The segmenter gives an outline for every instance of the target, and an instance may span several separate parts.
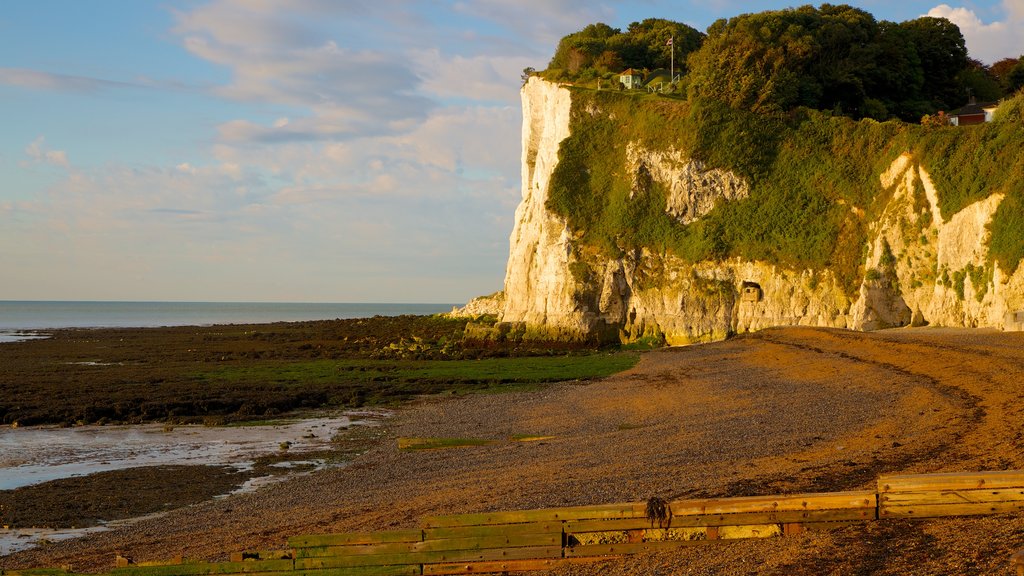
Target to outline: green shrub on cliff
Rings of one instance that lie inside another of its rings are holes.
[[[771,115],[735,110],[719,102],[703,100],[685,102],[657,96],[627,97],[612,93],[574,90],[570,137],[561,144],[559,161],[552,176],[548,207],[569,219],[572,229],[584,231],[584,240],[613,256],[639,248],[671,253],[692,262],[737,256],[803,268],[832,269],[852,292],[860,276],[861,248],[866,238],[865,218],[869,219],[882,192],[877,176],[897,154],[891,142],[905,126],[899,123],[858,122],[813,111]],[[721,204],[702,219],[685,226],[666,213],[666,189],[644,174],[628,174],[626,156],[629,142],[651,150],[676,150],[704,162],[710,168],[724,168],[744,177],[750,184],[750,198]]]
[[[570,137],[561,144],[558,163],[552,175],[548,208],[568,219],[572,229],[583,232],[583,241],[614,257],[641,247],[694,262],[734,257],[775,263],[790,267],[833,271],[851,295],[860,283],[869,223],[876,221],[892,193],[882,188],[879,177],[901,153],[910,152],[931,174],[937,186],[941,210],[946,219],[968,205],[993,193],[1007,194],[991,224],[990,254],[1004,272],[1012,273],[1024,256],[1024,135],[1024,94],[1004,104],[998,122],[972,127],[927,128],[895,121],[856,120],[808,109],[772,114],[737,110],[715,100],[695,99],[684,101],[657,95],[627,95],[573,88]],[[674,150],[704,162],[708,168],[723,168],[743,177],[751,185],[749,198],[720,204],[700,220],[684,225],[666,213],[666,189],[643,171],[633,173],[627,165],[627,148],[631,145],[654,151]]]
[[[915,132],[913,148],[930,173],[939,193],[939,205],[943,216],[947,219],[970,204],[984,199],[993,194],[1000,193],[1006,195],[989,225],[990,237],[990,256],[1004,272],[1012,273],[1024,257],[1024,152],[1024,92],[1002,103],[997,110],[994,122],[974,126],[942,128]]]

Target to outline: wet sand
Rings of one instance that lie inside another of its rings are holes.
[[[175,556],[215,559],[244,548],[280,548],[288,536],[302,533],[411,527],[424,515],[642,500],[654,495],[671,498],[870,488],[878,474],[1024,468],[1024,370],[1024,334],[938,329],[897,330],[866,334],[824,329],[774,329],[710,345],[650,352],[635,369],[598,382],[559,384],[537,392],[473,396],[426,401],[401,411],[375,447],[344,469],[323,471],[260,490],[171,512],[162,518],[1,558],[0,568],[69,564],[84,571],[111,568],[115,552],[128,553],[141,562]],[[990,574],[1008,573],[1008,555],[1024,546],[1024,519],[1009,517],[886,522],[779,540],[742,542],[632,558],[604,565],[561,569],[556,574]],[[398,436],[468,436],[500,440],[492,445],[439,451],[399,452],[393,440]],[[526,444],[506,441],[514,434],[553,435],[551,440]]]

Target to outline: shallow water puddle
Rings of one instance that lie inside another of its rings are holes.
[[[258,457],[281,452],[285,446],[289,454],[315,451],[329,448],[333,436],[352,425],[374,425],[386,414],[378,412],[350,412],[336,416],[276,422],[267,425],[209,427],[198,425],[166,427],[160,424],[118,426],[42,427],[0,429],[0,490],[7,490],[53,480],[105,471],[151,465],[233,465],[244,467]]]
[[[327,417],[277,421],[259,425],[209,427],[198,425],[166,427],[162,424],[107,426],[7,428],[0,429],[0,490],[8,490],[54,480],[112,470],[159,465],[231,465],[243,470],[251,468],[256,458],[281,452],[286,445],[288,454],[298,457],[271,466],[283,468],[295,468],[298,474],[325,467],[325,460],[300,458],[302,454],[331,448],[332,437],[352,426],[375,426],[391,414],[383,411],[352,411]],[[140,520],[132,518],[90,528],[57,530],[0,526],[0,556],[39,545],[82,536]],[[248,492],[285,479],[292,474],[252,477],[233,493]]]

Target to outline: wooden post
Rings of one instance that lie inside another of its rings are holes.
[[[799,534],[803,532],[804,530],[803,524],[799,523],[783,523],[783,532],[785,536],[794,536]]]

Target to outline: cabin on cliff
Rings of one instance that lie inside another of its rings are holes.
[[[950,114],[952,125],[957,126],[977,125],[992,121],[995,110],[999,107],[999,102],[976,102],[974,98],[971,98],[970,102],[965,106]]]
[[[642,87],[642,77],[640,73],[630,68],[621,73],[618,80],[624,85],[626,89],[638,89]]]

